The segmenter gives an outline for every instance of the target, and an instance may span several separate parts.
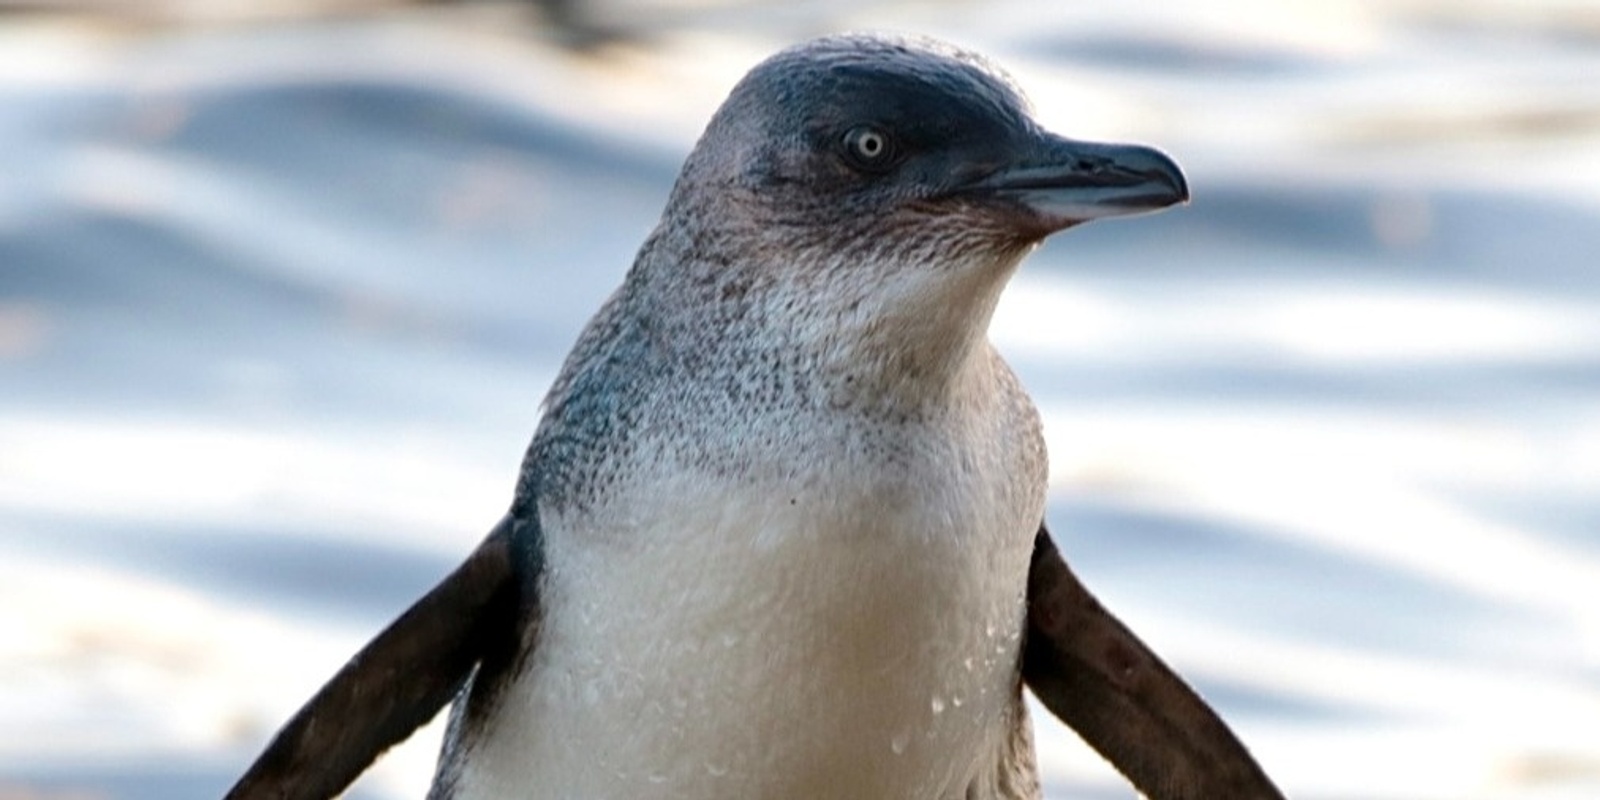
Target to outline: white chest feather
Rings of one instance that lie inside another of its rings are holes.
[[[893,468],[758,469],[732,475],[662,469],[619,487],[612,507],[545,516],[546,571],[540,641],[521,678],[507,689],[463,764],[455,797],[466,798],[961,798],[975,777],[992,772],[1012,718],[1028,559],[1042,507],[1042,473],[1017,444],[1033,431],[972,447],[896,459]]]

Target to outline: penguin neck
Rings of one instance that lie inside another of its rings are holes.
[[[988,326],[1010,268],[934,265],[913,265],[881,275],[883,282],[870,288],[848,279],[836,290],[822,293],[829,299],[851,297],[848,302],[827,304],[800,322],[798,339],[819,354],[819,368],[837,382],[831,401],[838,403],[843,399],[873,407],[908,411],[930,403],[943,405],[963,391],[975,368],[984,364],[991,353],[987,337]],[[923,271],[932,268],[947,271],[933,280]]]
[[[965,261],[897,258],[887,254],[810,256],[806,251],[759,252],[743,257],[708,252],[702,239],[689,254],[672,247],[647,247],[629,278],[641,311],[657,322],[668,342],[686,358],[747,365],[749,369],[803,370],[816,398],[838,409],[858,407],[903,414],[950,400],[977,366],[993,356],[986,334],[998,297],[1026,250],[994,252]]]

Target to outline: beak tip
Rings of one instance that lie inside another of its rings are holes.
[[[1019,203],[1029,213],[1029,226],[1041,221],[1052,231],[1092,220],[1149,213],[1188,203],[1192,196],[1184,172],[1171,157],[1157,149],[1143,145],[1082,142],[1045,134],[1036,151],[1016,166],[988,176],[980,185],[985,192]]]
[[[1172,193],[1172,205],[1184,205],[1191,201],[1191,193],[1186,176],[1175,160],[1163,152],[1154,148],[1133,146],[1127,149],[1136,153],[1135,159],[1148,161],[1149,165],[1145,171],[1152,179],[1169,187]]]

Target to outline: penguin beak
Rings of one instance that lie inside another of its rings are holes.
[[[1188,201],[1190,197],[1186,179],[1175,161],[1159,151],[1145,146],[1075,141],[1044,132],[1031,137],[1019,159],[965,186],[962,193],[996,201],[1023,213],[1023,227],[1051,232],[1090,220],[1150,212]]]

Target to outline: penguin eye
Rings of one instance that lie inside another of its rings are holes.
[[[878,128],[867,125],[853,127],[845,133],[842,142],[847,160],[856,168],[868,171],[883,171],[895,162],[896,152],[893,141],[887,133]]]

